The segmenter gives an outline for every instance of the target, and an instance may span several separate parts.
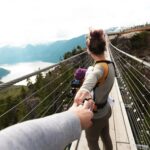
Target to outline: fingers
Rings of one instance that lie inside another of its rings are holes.
[[[77,97],[75,97],[74,102],[75,103],[79,104],[78,105],[82,104],[82,99]]]
[[[88,101],[90,106],[90,110],[93,111],[94,107],[95,104],[93,100],[90,100]]]
[[[94,115],[92,111],[90,109],[90,119],[91,117],[90,121],[92,119]]]
[[[91,109],[89,110],[93,111],[94,105],[94,104],[93,100],[88,100],[90,101],[85,101],[83,105],[83,108],[87,109]]]
[[[92,107],[93,102],[91,101],[85,101],[82,105],[78,105],[75,101],[70,109],[70,111],[73,111],[77,116],[80,120],[82,130],[83,129],[84,129],[88,128],[92,126],[92,122],[91,120],[93,117],[93,113],[90,109],[90,107]]]
[[[85,101],[83,105],[83,108],[88,109],[89,109],[90,105],[89,107],[89,102],[87,101]]]
[[[80,103],[81,105],[83,101],[89,94],[89,92],[83,90],[79,90],[76,95],[74,99],[74,103],[75,102],[79,105]]]
[[[91,100],[87,101],[84,101],[83,105],[82,103],[75,102],[73,103],[72,108],[78,107],[76,106],[83,107],[85,109],[90,109],[92,111],[94,107],[94,102]]]

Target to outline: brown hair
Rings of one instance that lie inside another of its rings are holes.
[[[104,53],[105,49],[106,43],[103,30],[94,30],[90,31],[90,33],[88,39],[86,41],[87,48],[88,48],[90,52],[96,55],[99,55]]]

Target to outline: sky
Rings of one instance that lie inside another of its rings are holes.
[[[150,0],[0,0],[0,46],[10,45],[17,46],[24,46],[28,44],[32,44],[47,43],[52,41],[66,39],[88,33],[89,28],[99,28],[106,29],[112,27],[119,27],[132,26],[140,24],[150,23]]]

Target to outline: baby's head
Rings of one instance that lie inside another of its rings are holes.
[[[75,79],[79,80],[83,80],[85,76],[87,69],[83,68],[78,68],[75,72],[74,74],[75,78]]]

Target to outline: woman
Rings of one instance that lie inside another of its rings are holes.
[[[86,130],[86,136],[88,143],[89,149],[92,150],[100,150],[98,143],[98,140],[100,136],[102,140],[106,150],[112,150],[112,143],[109,132],[109,118],[111,115],[111,109],[110,105],[107,101],[109,94],[114,82],[114,76],[115,76],[113,63],[111,63],[105,59],[104,53],[106,49],[106,43],[104,33],[102,30],[91,30],[89,36],[86,41],[87,49],[88,54],[92,57],[95,62],[95,64],[92,71],[86,75],[85,79],[81,87],[77,93],[75,97],[74,101],[78,103],[78,105],[83,103],[81,102],[83,102],[85,98],[88,99],[92,98],[90,93],[93,89],[94,91],[94,101],[96,105],[97,109],[94,114],[93,121],[93,126],[90,128]]]

